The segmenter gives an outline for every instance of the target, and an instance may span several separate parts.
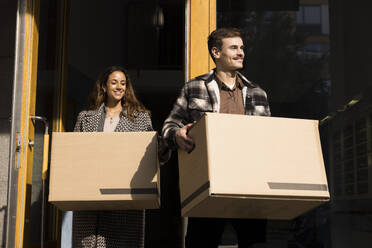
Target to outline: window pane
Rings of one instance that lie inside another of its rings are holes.
[[[304,23],[307,24],[320,24],[320,18],[321,14],[320,10],[320,6],[307,6],[305,7],[304,8]]]
[[[299,11],[296,12],[296,20],[297,24],[303,24],[303,17],[304,19],[303,14],[303,7],[301,7],[300,6]]]
[[[353,247],[369,247],[372,241],[372,223],[370,218],[372,206],[371,168],[372,128],[371,72],[372,58],[369,49],[372,35],[367,32],[371,20],[370,9],[351,4],[345,5],[338,1],[330,1],[332,10],[331,15],[333,26],[329,28],[328,12],[329,8],[326,1],[322,1],[322,6],[316,5],[320,1],[299,1],[301,7],[297,10],[272,11],[269,0],[260,0],[260,9],[244,5],[245,2],[259,2],[252,0],[218,0],[217,27],[237,27],[242,31],[244,43],[246,47],[244,67],[241,71],[248,79],[258,84],[267,92],[273,117],[302,118],[319,120],[322,148],[331,197],[331,201],[290,221],[268,221],[266,246],[273,244],[284,244],[280,247],[348,248]],[[237,239],[225,234],[231,240],[224,240],[224,245],[236,245]],[[334,39],[330,40],[328,29]],[[343,20],[348,19],[347,26]]]

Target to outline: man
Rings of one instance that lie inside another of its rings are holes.
[[[171,150],[181,149],[187,151],[191,151],[194,145],[193,140],[188,135],[188,130],[194,123],[200,119],[205,112],[213,112],[237,114],[269,116],[270,112],[266,93],[257,85],[249,81],[237,71],[243,68],[244,48],[242,36],[239,30],[234,28],[221,28],[212,32],[208,38],[208,46],[209,52],[216,65],[216,68],[204,75],[199,76],[191,80],[185,84],[169,116],[165,121],[162,132],[163,138],[167,147]],[[266,220],[255,220],[207,218],[189,218],[186,240],[186,247],[217,247],[224,229],[226,220],[232,224],[236,231],[238,238],[239,247],[248,247],[255,243],[263,242],[265,238]]]

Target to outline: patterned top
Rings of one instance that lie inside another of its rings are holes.
[[[187,124],[199,120],[205,112],[220,112],[220,97],[218,85],[214,77],[215,71],[211,70],[210,72],[189,81],[185,84],[170,114],[163,124],[162,135],[166,148],[162,147],[165,151],[161,151],[162,157],[165,157],[168,149],[174,150],[177,149],[177,145],[175,141],[175,132]],[[246,79],[242,74],[238,73],[239,78],[241,79],[244,85],[242,90],[245,115],[250,115],[269,116],[271,115],[266,92],[257,85]]]
[[[102,132],[104,127],[104,123],[106,112],[104,104],[103,104],[96,110],[92,110],[84,111],[80,112],[77,118],[77,121],[75,125],[74,132]],[[125,116],[125,114],[120,113],[120,119],[114,131],[117,132],[153,131],[151,120],[149,114],[145,112],[136,112],[134,121],[129,120],[129,118]]]
[[[73,248],[79,248],[144,248],[145,215],[143,210],[118,210],[116,211],[74,211],[73,216]],[[104,103],[96,110],[83,111],[79,113],[74,130],[76,132],[103,132],[106,113]],[[149,131],[153,130],[149,114],[144,112],[135,113],[134,121],[129,120],[124,114],[120,113],[120,118],[114,130],[116,132]]]

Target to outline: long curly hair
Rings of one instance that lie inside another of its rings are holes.
[[[107,103],[107,94],[105,90],[104,91],[104,86],[108,87],[107,86],[107,81],[111,73],[118,71],[122,72],[126,78],[126,88],[124,96],[121,100],[122,110],[122,114],[126,115],[133,122],[136,116],[136,113],[141,112],[146,112],[150,114],[150,111],[146,109],[142,103],[138,100],[136,96],[127,70],[120,66],[110,66],[103,71],[96,82],[94,87],[90,95],[89,106],[89,110],[96,110],[100,107],[102,103]]]

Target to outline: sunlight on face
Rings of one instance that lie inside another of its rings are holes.
[[[119,71],[115,71],[110,74],[106,83],[107,99],[108,102],[114,103],[119,101],[124,97],[126,88],[126,78],[123,72]]]
[[[243,68],[244,52],[244,45],[242,39],[239,37],[233,37],[229,38],[223,38],[222,41],[222,46],[221,50],[215,49],[214,57],[215,57],[217,67],[218,67],[223,70],[236,70],[241,69]]]

